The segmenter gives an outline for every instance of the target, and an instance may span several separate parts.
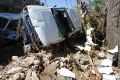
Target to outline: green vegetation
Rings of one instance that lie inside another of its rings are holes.
[[[91,0],[93,1],[89,0],[89,2],[90,6],[89,4],[90,8],[89,6],[90,11],[99,12],[100,12],[100,8],[102,3],[102,0]]]

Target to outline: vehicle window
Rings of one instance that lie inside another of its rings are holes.
[[[65,13],[65,9],[54,9],[53,7],[52,12],[53,14],[56,22],[60,31],[63,36],[65,36],[71,32],[72,32],[71,27],[70,28],[68,17],[66,11]]]

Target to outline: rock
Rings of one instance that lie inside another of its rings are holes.
[[[61,76],[59,76],[55,79],[58,80],[73,80],[73,78]]]
[[[66,80],[65,77],[61,76],[59,76],[55,79],[58,80]]]
[[[27,72],[25,80],[31,80],[32,72],[29,68],[29,70]]]
[[[15,67],[17,68],[13,68],[9,70],[8,70],[7,74],[14,74],[22,71],[22,67]]]
[[[24,77],[24,73],[18,73],[13,76],[13,80],[19,80],[24,79],[25,75]]]
[[[91,35],[91,34],[94,29],[95,28],[89,27],[86,31],[86,35]]]
[[[9,80],[13,80],[13,78],[9,78]]]
[[[118,45],[116,45],[114,49],[108,50],[107,51],[111,53],[117,53],[118,51]]]
[[[96,74],[95,70],[92,70],[90,71],[94,74]]]
[[[36,73],[36,71],[32,71],[32,76],[31,80],[40,80]]]
[[[101,52],[98,54],[100,58],[104,58],[105,57],[105,53],[103,52]]]
[[[20,75],[16,74],[13,76],[13,80],[20,80]]]
[[[34,56],[30,56],[32,57],[26,57],[25,61],[22,63],[27,66],[28,66],[32,64],[37,65],[41,62]],[[25,63],[24,64],[24,62],[25,62]]]
[[[64,65],[62,61],[60,61],[59,65],[60,63],[60,67],[63,67]]]
[[[80,67],[83,71],[87,70],[88,66],[89,65],[80,65]]]
[[[12,56],[12,60],[14,61],[18,61],[19,60],[18,56]]]
[[[0,75],[0,80],[2,77],[2,75]]]
[[[117,80],[117,77],[114,75],[103,74],[103,80]]]
[[[40,63],[40,61],[39,60],[35,60],[33,61],[34,65],[39,65]]]

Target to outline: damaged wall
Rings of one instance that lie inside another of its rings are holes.
[[[107,21],[106,34],[106,38],[108,42],[109,48],[113,48],[117,45],[119,45],[120,47],[120,36],[119,38],[120,34],[120,0],[112,0],[108,2],[110,3],[109,4],[107,10]]]

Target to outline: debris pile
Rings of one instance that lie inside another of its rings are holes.
[[[94,41],[94,37],[93,34],[95,30],[94,28],[90,26],[90,24],[87,25],[86,34],[86,42],[82,44],[80,44],[80,39],[77,44],[72,45],[72,47],[75,51],[70,50],[71,46],[68,47],[68,42],[66,43],[67,45],[64,45],[64,43],[67,40],[74,34],[76,38],[77,32],[82,35],[82,29],[78,20],[77,25],[74,24],[77,22],[72,19],[77,19],[76,15],[72,16],[70,12],[70,11],[74,13],[75,13],[74,10],[68,9],[69,11],[66,10],[66,8],[52,8],[50,9],[46,7],[34,6],[27,6],[28,10],[24,9],[23,12],[23,20],[26,32],[24,36],[20,36],[25,38],[24,42],[27,44],[24,44],[25,55],[20,57],[16,56],[12,56],[11,60],[8,64],[4,65],[0,65],[0,80],[115,80],[120,79],[120,70],[116,67],[118,51],[118,46],[111,50],[106,49],[108,48],[103,43],[102,46],[101,46]],[[33,50],[36,46],[38,50],[38,53],[31,53],[33,47]],[[55,44],[49,49],[45,47],[46,46],[51,44]],[[83,12],[82,18],[86,17],[87,12]],[[42,14],[42,10],[44,12],[44,8],[49,12],[45,12],[46,14]],[[40,17],[40,13],[41,15],[41,20],[36,16],[39,15]],[[39,47],[41,48],[41,45],[43,45],[44,49],[39,49]],[[29,13],[34,14],[36,15],[32,16],[34,15],[29,15]],[[62,50],[66,49],[66,53],[65,50],[62,54]],[[35,14],[34,11],[35,8],[37,12]],[[49,17],[44,19],[43,16]],[[56,44],[57,47],[52,47]],[[55,20],[56,18],[61,20]],[[42,25],[41,23],[41,22],[39,21],[43,21]],[[41,26],[41,24],[44,28],[44,30]],[[67,24],[68,28],[65,28]],[[46,24],[43,25],[43,23],[46,23]],[[49,26],[47,23],[50,23]],[[33,19],[29,18],[32,17]],[[63,22],[66,21],[66,23]],[[34,24],[31,23],[33,22]],[[61,27],[62,24],[62,29]]]
[[[42,50],[38,53],[32,53],[28,52],[25,56],[20,57],[14,56],[13,55],[12,60],[8,65],[0,67],[1,70],[0,75],[0,79],[3,80],[55,80],[53,79],[60,80],[74,80],[72,79],[81,80],[103,80],[115,80],[119,79],[119,74],[118,74],[120,71],[114,67],[112,65],[114,61],[113,58],[114,54],[118,52],[118,48],[116,45],[115,49],[111,50],[107,50],[107,47],[106,50],[96,50],[93,48],[97,46],[97,44],[93,43],[91,39],[93,38],[90,39],[87,39],[87,41],[85,44],[85,46],[75,45],[79,50],[78,51],[74,53],[70,53],[65,56],[59,56],[62,54],[53,53],[52,50],[46,51],[47,50]],[[94,28],[89,28],[90,31],[87,30],[88,35],[86,36],[92,37],[91,32],[93,29]],[[58,55],[55,55],[56,54]]]

